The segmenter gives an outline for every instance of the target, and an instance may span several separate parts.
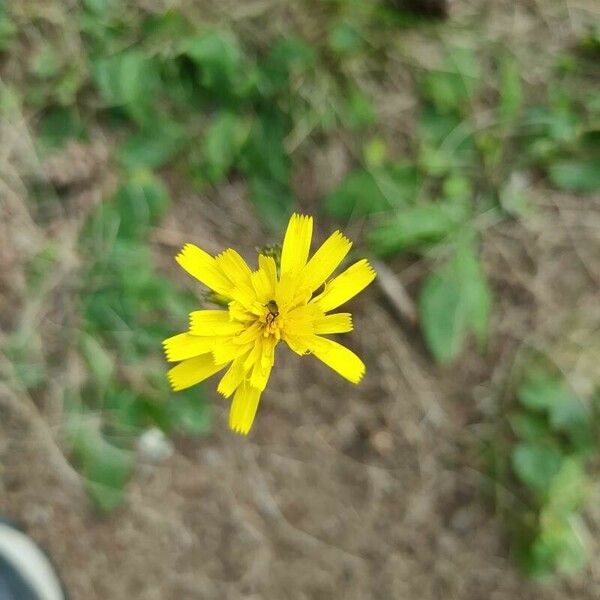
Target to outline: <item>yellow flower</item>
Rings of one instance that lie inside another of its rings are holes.
[[[359,383],[366,368],[359,357],[347,348],[323,335],[350,332],[353,327],[350,313],[325,314],[352,298],[374,280],[375,272],[366,260],[359,260],[334,279],[329,278],[348,253],[353,244],[338,231],[334,232],[309,260],[313,221],[311,216],[293,215],[288,225],[282,248],[280,274],[273,257],[258,255],[258,270],[252,271],[241,256],[231,248],[214,257],[192,244],[186,244],[176,259],[183,269],[208,287],[229,300],[228,310],[201,310],[190,313],[190,330],[163,341],[168,362],[182,361],[168,372],[168,378],[175,392],[194,385],[229,366],[218,385],[218,392],[227,397],[233,396],[228,424],[235,431],[246,435],[252,426],[261,393],[265,389],[274,361],[275,348],[281,340],[299,355],[312,354],[352,383]]]

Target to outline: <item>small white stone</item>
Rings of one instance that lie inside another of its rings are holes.
[[[167,459],[173,455],[174,448],[171,442],[159,428],[150,428],[139,437],[137,445],[140,458],[149,462],[161,462]]]

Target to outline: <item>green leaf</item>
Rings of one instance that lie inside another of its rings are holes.
[[[82,4],[89,12],[93,13],[97,16],[102,17],[107,15],[113,6],[115,0],[82,0]]]
[[[102,400],[103,418],[113,429],[121,434],[127,435],[131,438],[139,433],[145,427],[154,422],[152,418],[152,412],[147,409],[147,404],[144,400],[130,385],[125,387],[117,381],[113,381],[113,384],[108,387],[102,394]]]
[[[377,119],[376,111],[372,101],[369,96],[357,88],[352,88],[344,94],[343,103],[340,109],[340,117],[342,124],[354,131],[360,131],[375,124]]]
[[[171,423],[174,428],[192,435],[200,435],[209,433],[213,423],[212,412],[203,394],[196,389],[193,393],[186,394],[178,394],[170,399],[166,408]]]
[[[49,149],[55,149],[63,147],[69,139],[81,139],[85,137],[86,131],[84,125],[76,108],[52,108],[44,116],[41,123],[38,136],[42,144]]]
[[[549,434],[549,426],[546,420],[541,416],[523,412],[513,414],[509,418],[510,424],[516,436],[525,441],[534,441]]]
[[[59,72],[61,68],[61,62],[54,48],[49,45],[43,45],[32,58],[30,69],[33,75],[40,79],[49,79],[56,76]]]
[[[540,534],[533,544],[530,551],[531,557],[530,573],[537,577],[545,577],[556,572],[569,575],[578,572],[584,567],[587,560],[587,552],[578,533],[573,526],[573,519],[557,518],[547,518]]]
[[[415,249],[426,248],[441,241],[457,230],[459,226],[463,224],[470,214],[471,210],[469,204],[453,200],[407,207],[397,211],[383,224],[372,230],[368,236],[369,248],[379,256],[388,256]]]
[[[456,48],[450,52],[443,69],[430,71],[424,76],[421,87],[421,92],[435,107],[441,113],[460,113],[467,109],[470,101],[476,92],[479,81],[479,68],[474,53],[465,48]]]
[[[325,198],[324,205],[327,212],[334,217],[338,219],[360,218],[390,208],[390,204],[383,195],[373,175],[368,170],[356,170],[349,173],[337,188]]]
[[[549,166],[548,172],[551,182],[560,189],[577,193],[590,194],[600,191],[600,172],[599,161],[596,159],[572,159],[557,162]]]
[[[113,376],[115,367],[112,355],[108,351],[100,342],[99,340],[83,332],[80,335],[80,349],[97,387],[101,390],[106,390]]]
[[[275,232],[279,232],[283,230],[290,217],[296,200],[288,187],[280,185],[275,181],[258,177],[252,177],[249,182],[250,188],[250,198],[256,209],[259,218],[266,227]]]
[[[199,69],[199,80],[202,86],[207,89],[225,96],[234,91],[234,85],[242,68],[242,52],[237,38],[230,31],[212,30],[183,40],[180,45],[180,51],[194,62]]]
[[[568,145],[576,141],[580,134],[582,125],[581,121],[581,117],[573,113],[569,107],[565,108],[558,108],[546,106],[537,106],[527,109],[525,124],[533,138],[546,138],[545,141],[556,146]]]
[[[132,473],[134,460],[132,453],[117,447],[107,441],[100,431],[97,424],[89,417],[82,417],[75,419],[70,425],[70,443],[75,458],[81,467],[82,473],[86,480],[86,488],[91,498],[100,510],[109,511],[117,507],[123,499],[125,486]]]
[[[528,374],[522,385],[519,387],[517,395],[520,402],[524,407],[538,411],[542,410],[550,412],[553,406],[571,402],[572,396],[570,392],[565,388],[561,380],[555,377],[543,369],[531,369]]]
[[[460,116],[453,114],[444,114],[438,111],[432,106],[426,105],[421,112],[419,123],[419,137],[433,146],[436,146],[444,142],[451,133],[460,128],[463,121]]]
[[[17,28],[10,18],[6,10],[4,0],[0,4],[0,52],[2,52],[9,49],[10,45],[17,33]]]
[[[592,431],[591,416],[586,406],[578,396],[570,395],[560,402],[551,407],[550,418],[550,423],[555,430],[568,433],[574,446],[583,450],[593,442]]]
[[[336,24],[331,30],[328,36],[328,45],[336,54],[345,55],[356,53],[360,51],[364,45],[364,39],[360,32],[354,24],[344,20]]]
[[[77,96],[79,92],[88,82],[89,77],[86,69],[77,63],[68,66],[64,69],[54,86],[53,95],[58,105],[66,107],[73,107],[77,102]]]
[[[171,121],[164,123],[157,122],[154,126],[148,127],[139,132],[132,134],[126,138],[119,148],[119,161],[123,167],[129,170],[148,169],[161,167],[168,162],[181,151],[187,140],[187,134],[183,127]]]
[[[555,515],[567,517],[572,513],[583,507],[591,487],[581,460],[576,458],[569,458],[564,460],[559,471],[552,479],[548,492],[546,512]]]
[[[519,112],[523,101],[523,89],[518,61],[512,57],[504,57],[500,64],[500,100],[498,108],[499,118],[505,121],[510,121],[515,119]]]
[[[127,239],[119,238],[114,233],[107,235],[98,226],[99,232],[92,228],[85,236],[88,259],[93,265],[85,289],[89,291],[82,299],[82,308],[87,330],[101,336],[112,346],[116,347],[122,360],[133,360],[150,354],[155,356],[162,340],[172,333],[175,321],[183,319],[193,306],[191,294],[178,292],[169,281],[156,273],[148,246],[140,243],[138,238]],[[160,389],[159,385],[155,383],[144,389]]]
[[[365,164],[370,171],[377,171],[383,166],[386,161],[388,153],[387,145],[385,139],[379,136],[377,136],[372,138],[363,145],[363,156]]]
[[[310,70],[315,65],[316,57],[315,50],[302,39],[291,37],[286,37],[278,40],[269,52],[260,67],[260,71],[262,75],[261,91],[268,96],[287,88],[292,77]]]
[[[284,145],[284,141],[289,129],[289,123],[286,117],[281,112],[271,109],[267,111],[259,113],[253,121],[251,130],[246,142],[240,153],[239,166],[249,178],[257,177],[271,180],[283,187],[289,187],[290,178],[291,162]]]
[[[159,84],[158,71],[155,63],[141,51],[136,49],[131,49],[112,56],[97,59],[93,64],[92,72],[94,81],[102,99],[106,106],[113,107],[124,107],[135,120],[142,123],[151,120],[150,106],[154,100]]]
[[[475,334],[481,348],[486,343],[489,317],[492,299],[488,284],[472,243],[463,243],[458,248],[451,260],[440,269],[429,276],[422,289],[419,306],[424,336],[428,347],[438,362],[444,364],[453,360],[461,349],[469,332]]]
[[[94,258],[106,263],[110,257],[117,240],[131,240],[138,241],[146,235],[150,227],[156,224],[165,212],[171,202],[168,191],[161,180],[148,171],[137,171],[124,183],[117,190],[111,199],[100,204],[96,210],[91,216],[84,230],[84,239]],[[144,255],[144,248],[139,248],[138,256]],[[123,247],[119,246],[117,250]]]
[[[212,183],[216,183],[225,177],[234,164],[242,147],[247,139],[252,125],[250,120],[231,112],[225,111],[218,114],[205,131],[203,136],[202,145],[206,176]]]
[[[567,433],[575,449],[585,451],[591,447],[593,439],[591,416],[587,407],[580,397],[570,391],[562,380],[541,369],[537,369],[529,372],[527,377],[518,390],[518,398],[522,405],[532,410],[543,411],[549,415],[549,422],[553,430]]]
[[[444,197],[450,199],[457,199],[459,200],[470,199],[473,195],[472,181],[467,177],[454,172],[444,179],[442,188]]]
[[[474,129],[471,123],[467,120],[454,113],[445,114],[440,112],[432,106],[425,106],[420,116],[419,131],[420,146],[419,151],[419,163],[422,169],[428,174],[437,177],[448,174],[454,169],[465,167],[472,167],[476,157],[476,148],[473,134]]]
[[[411,207],[401,211],[389,219],[387,223],[373,230],[368,237],[369,246],[378,256],[388,256],[401,253],[407,250],[439,242],[456,229],[460,222],[447,206],[438,203]]]
[[[155,225],[165,212],[170,203],[169,193],[163,182],[148,171],[139,171],[132,175],[129,181],[120,187],[111,201],[116,209],[119,217],[118,237],[123,238],[136,238],[145,234],[150,226]]]
[[[542,497],[545,497],[553,479],[560,471],[564,457],[559,447],[551,440],[532,442],[525,442],[517,444],[511,455],[513,469],[518,478],[527,486]]]
[[[193,25],[187,17],[179,10],[175,8],[151,14],[145,18],[142,24],[142,37],[144,41],[144,46],[158,49],[170,57],[177,52],[181,40],[186,38],[193,29]]]
[[[348,219],[352,217],[362,217],[396,207],[403,207],[413,200],[421,183],[419,174],[413,165],[400,163],[392,163],[370,170],[358,169],[349,173],[336,189],[327,196],[324,201],[325,210],[337,219]]]
[[[422,83],[421,90],[422,94],[429,100],[430,100],[437,110],[443,113],[458,111],[468,102],[470,94],[460,74],[456,73],[441,71],[430,71],[425,77]]]

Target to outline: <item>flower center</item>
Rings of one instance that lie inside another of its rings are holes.
[[[275,300],[271,300],[264,306],[267,308],[267,312],[265,316],[265,321],[267,325],[272,324],[279,315],[279,308]]]
[[[275,335],[279,340],[280,336],[281,324],[281,319],[278,319],[279,315],[279,308],[275,300],[270,300],[265,306],[266,310],[263,318],[264,318],[265,327],[264,332],[265,336],[270,335]]]

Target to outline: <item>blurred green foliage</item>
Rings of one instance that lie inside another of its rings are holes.
[[[565,91],[567,82],[588,77],[579,71],[591,68],[588,61],[572,61],[564,57],[557,67],[556,78],[548,86],[545,105],[528,105],[518,60],[505,50],[495,58],[496,72],[493,78],[482,76],[481,59],[474,48],[450,47],[442,65],[417,76],[420,105],[418,132],[413,144],[411,160],[370,160],[370,143],[365,146],[363,164],[354,170],[325,198],[324,206],[330,215],[339,219],[362,218],[367,220],[367,246],[374,254],[389,258],[403,254],[422,256],[432,262],[432,271],[422,284],[419,305],[424,339],[434,358],[444,364],[456,360],[470,332],[474,334],[481,349],[485,348],[492,296],[480,258],[478,239],[487,226],[501,219],[527,216],[532,210],[519,184],[523,172],[544,174],[549,184],[566,191],[585,194],[599,192],[600,123],[597,97],[583,86],[580,94]],[[492,118],[483,126],[476,122],[475,105],[481,95],[490,93],[490,89],[495,89],[496,101]]]
[[[342,0],[327,3],[320,38],[309,41],[292,32],[268,36],[259,45],[235,25],[196,23],[176,8],[155,14],[114,0],[84,0],[68,14],[69,27],[60,31],[47,21],[43,35],[30,37],[23,102],[36,116],[39,148],[44,155],[58,151],[70,140],[85,140],[99,127],[115,145],[114,162],[120,179],[116,192],[90,214],[80,239],[83,270],[79,290],[80,330],[76,344],[87,374],[83,388],[67,400],[70,413],[69,435],[74,455],[87,479],[90,495],[103,510],[117,506],[134,465],[135,438],[147,427],[202,434],[210,429],[210,413],[198,390],[170,396],[159,351],[161,340],[179,329],[197,300],[175,287],[154,268],[149,240],[151,231],[169,210],[172,199],[160,172],[164,171],[200,192],[239,176],[245,181],[257,215],[267,230],[281,231],[296,203],[292,183],[294,151],[307,139],[320,143],[329,136],[342,139],[357,161],[338,186],[322,199],[322,212],[341,222],[359,218],[366,222],[365,249],[390,261],[399,256],[424,260],[429,268],[420,288],[418,305],[424,340],[434,359],[444,365],[456,360],[471,336],[482,351],[486,349],[493,296],[481,255],[486,228],[501,219],[526,217],[532,210],[522,184],[523,172],[561,190],[584,195],[599,192],[600,106],[596,92],[576,83],[587,79],[599,51],[597,31],[584,40],[579,52],[561,56],[546,89],[536,96],[527,88],[518,57],[486,40],[481,46],[446,44],[439,64],[429,68],[410,64],[417,119],[402,156],[392,156],[394,124],[381,122],[365,81],[365,65],[370,59],[386,76],[381,45],[401,28],[428,26],[425,21],[383,3]],[[510,417],[518,440],[511,455],[513,474],[528,490],[532,505],[522,525],[524,562],[532,574],[545,574],[579,562],[571,519],[581,505],[559,498],[561,481],[585,479],[584,448],[590,422],[556,381],[544,376],[536,383],[528,380],[519,394],[523,408]],[[24,332],[12,337],[7,350],[26,388],[34,388],[45,379],[38,349]],[[18,50],[18,29],[4,3],[0,1],[0,54]],[[56,255],[51,246],[31,262],[29,286],[36,287]],[[19,92],[7,85],[0,98],[1,111],[13,109]],[[554,509],[569,506],[568,518]],[[487,107],[483,120],[477,106]]]
[[[481,348],[485,348],[488,332],[488,324],[491,307],[491,293],[477,254],[477,247],[473,240],[463,237],[454,251],[451,258],[429,276],[422,289],[420,300],[420,312],[423,322],[423,332],[427,343],[435,358],[441,363],[450,362],[459,352],[468,333],[474,333]]]
[[[74,453],[90,483],[88,491],[100,508],[109,509],[117,505],[123,495],[123,487],[133,467],[131,453],[137,434],[150,427],[158,427],[166,432],[206,433],[210,426],[210,413],[201,391],[191,390],[175,395],[170,395],[159,350],[162,341],[184,322],[197,301],[187,293],[177,290],[170,281],[155,270],[147,242],[150,229],[157,224],[170,205],[170,196],[162,181],[148,171],[135,171],[117,190],[112,198],[104,202],[91,214],[81,237],[81,252],[87,271],[81,283],[81,327],[79,337],[80,352],[90,375],[80,397],[86,401],[73,403],[77,418],[73,420],[71,440]],[[102,414],[101,424],[93,417]]]
[[[510,491],[512,500],[501,503],[502,515],[508,524],[515,555],[524,570],[533,577],[542,579],[558,573],[571,574],[581,569],[587,561],[586,537],[589,535],[581,515],[592,488],[592,480],[588,468],[593,457],[597,455],[598,397],[582,398],[571,391],[561,377],[547,368],[538,366],[528,369],[517,391],[517,403],[507,416],[512,434],[501,436],[493,450],[493,480],[504,489]]]

